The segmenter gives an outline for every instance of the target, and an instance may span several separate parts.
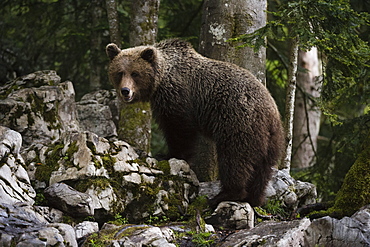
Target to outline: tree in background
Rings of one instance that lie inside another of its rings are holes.
[[[266,14],[267,6],[267,0],[234,0],[230,1],[224,0],[219,1],[213,0],[205,0],[203,7],[203,14],[200,38],[199,52],[204,55],[211,58],[236,64],[251,71],[263,84],[265,84],[266,56],[266,51],[265,47],[261,47],[256,51],[246,46],[241,48],[237,42],[229,42],[230,39],[243,35],[252,33],[266,24],[267,18]]]
[[[318,148],[318,156],[316,166],[298,175],[300,179],[307,178],[318,185],[318,189],[326,199],[331,197],[343,180],[344,175],[361,151],[361,145],[368,134],[370,129],[368,123],[370,118],[368,108],[370,96],[369,79],[369,67],[370,49],[364,40],[364,36],[359,37],[359,31],[363,29],[368,30],[369,16],[365,11],[359,13],[353,10],[347,0],[325,1],[307,0],[305,1],[284,1],[278,10],[272,13],[274,19],[261,29],[252,35],[247,35],[241,38],[248,43],[252,43],[257,47],[264,44],[264,38],[267,37],[271,40],[288,40],[294,37],[299,37],[300,49],[307,51],[312,47],[317,47],[323,56],[323,84],[319,103],[324,115],[325,121],[321,132],[329,137],[327,143],[323,143]]]
[[[117,44],[120,48],[122,44],[122,41],[120,27],[120,21],[118,15],[117,4],[115,0],[106,0],[107,18],[108,18],[109,30],[110,38],[111,42]]]
[[[304,51],[300,50],[298,54],[297,88],[294,111],[293,128],[293,143],[292,166],[294,168],[303,168],[311,166],[314,164],[317,154],[317,143],[320,127],[321,111],[318,105],[318,100],[320,96],[321,81],[320,77],[321,73],[320,71],[321,67],[318,55],[318,51],[316,47],[313,47],[310,51]]]

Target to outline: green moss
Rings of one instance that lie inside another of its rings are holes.
[[[114,175],[114,173],[116,173],[113,168],[115,163],[116,163],[116,161],[115,157],[113,157],[109,154],[105,154],[105,155],[100,158],[102,158],[103,166],[108,170],[109,174],[110,175]]]
[[[88,179],[80,180],[75,184],[74,188],[79,191],[84,193],[89,188],[90,188],[92,185],[99,194],[102,190],[105,190],[109,185],[110,187],[110,180],[106,178],[100,177],[96,177],[98,178],[92,178]]]
[[[64,165],[67,167],[73,167],[75,166],[73,162],[74,158],[74,154],[78,151],[77,141],[73,141],[68,147],[68,148],[65,153],[64,159],[65,161]]]
[[[31,111],[35,113],[37,113],[41,115],[45,121],[49,123],[49,127],[48,125],[49,130],[54,129],[59,129],[61,128],[61,124],[59,122],[57,118],[58,115],[57,110],[57,106],[51,109],[48,109],[46,105],[41,98],[39,98],[35,93],[33,94],[29,94],[27,97],[27,102],[31,102]],[[29,120],[29,124],[31,124],[30,119]]]
[[[161,160],[163,161],[159,161],[157,166],[158,166],[159,169],[164,172],[164,175],[170,175],[170,166],[168,161],[166,160]]]
[[[40,181],[46,182],[48,185],[52,172],[58,170],[59,166],[58,162],[61,156],[62,150],[65,146],[62,144],[56,144],[53,146],[48,148],[47,152],[46,150],[47,157],[44,164],[40,162],[41,163],[36,163],[37,167],[35,174],[35,178]]]
[[[151,136],[150,133],[151,127],[150,120],[151,116],[151,112],[149,103],[145,102],[137,102],[139,103],[129,104],[121,108],[120,116],[125,116],[120,119],[118,134],[118,137],[123,140],[127,142],[131,145],[143,151],[148,154],[150,150],[150,140]],[[140,126],[140,128],[137,127]]]
[[[335,201],[334,206],[328,210],[329,214],[336,217],[351,216],[355,212],[365,205],[370,204],[370,141],[366,141],[364,149],[359,156],[346,175],[343,184],[341,188],[338,192]],[[367,139],[370,140],[370,135]]]
[[[124,227],[120,227],[122,228],[104,229],[102,230],[98,233],[94,233],[89,236],[88,236],[86,240],[82,246],[84,247],[93,246],[99,247],[104,246],[108,246],[110,245],[112,240],[116,239],[115,236],[116,233]]]
[[[133,235],[134,232],[139,231],[146,229],[147,229],[151,226],[139,225],[135,225],[131,226],[125,226],[127,227],[124,231],[120,232],[117,236],[115,236],[116,239],[120,239],[124,237],[128,237]]]

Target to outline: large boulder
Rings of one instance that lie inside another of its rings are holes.
[[[40,71],[19,78],[6,84],[0,88],[0,106],[1,110],[0,115],[0,121],[2,125],[10,128],[18,132],[22,135],[25,147],[37,143],[48,144],[57,141],[61,134],[67,131],[77,131],[79,128],[76,117],[77,115],[76,106],[74,98],[75,94],[72,82],[68,81],[62,83],[60,78],[55,71]]]
[[[87,94],[83,96],[79,102],[77,102],[78,119],[81,127],[81,129],[92,132],[96,134],[101,137],[104,137],[108,139],[117,138],[117,132],[116,127],[118,123],[119,114],[118,113],[118,101],[114,90],[99,90]]]
[[[12,205],[3,203],[1,203],[0,212],[0,246],[66,246],[77,247],[77,243],[73,227],[69,225],[61,223],[49,223],[41,214],[37,213],[33,206],[22,203],[16,203]]]
[[[36,193],[32,186],[26,170],[25,169],[25,163],[22,157],[19,153],[22,145],[22,136],[17,132],[5,127],[0,126],[0,202],[2,203],[13,204],[17,202],[23,202],[33,205]]]
[[[345,217],[339,220],[328,216],[313,220],[310,226],[306,229],[305,238],[305,246],[326,246],[330,247],[341,246],[355,247],[366,246],[370,246],[370,205],[366,205],[350,217]]]
[[[220,246],[224,247],[231,246],[243,246],[247,247],[258,246],[274,246],[278,247],[293,246],[303,246],[304,240],[304,232],[310,224],[310,220],[306,218],[303,219],[285,222],[279,222],[269,221],[263,222],[258,225],[254,228],[250,230],[241,230],[229,236],[225,240]]]
[[[280,170],[273,168],[273,173],[272,178],[269,183],[266,189],[266,198],[269,200],[277,200],[282,202],[282,206],[287,208],[290,210],[296,209],[305,205],[312,204],[316,202],[317,194],[315,185],[310,183],[297,180],[290,176],[289,170]]]

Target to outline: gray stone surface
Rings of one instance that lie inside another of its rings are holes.
[[[11,204],[18,202],[25,202],[33,205],[36,193],[32,186],[26,170],[23,168],[26,166],[24,161],[22,157],[19,153],[22,145],[22,136],[17,132],[5,127],[0,126],[0,202],[4,203]]]
[[[64,212],[65,213],[78,218],[79,217],[93,216],[94,214],[93,202],[91,197],[87,194],[79,192],[71,187],[63,183],[54,183],[54,184],[45,189],[44,193],[47,198],[49,205],[54,207]]]
[[[269,221],[263,222],[258,225],[254,228],[250,230],[241,230],[227,237],[225,241],[221,245],[221,247],[227,247],[232,246],[239,247],[244,246],[242,247],[264,246],[269,247],[304,246],[304,232],[310,224],[310,220],[306,218],[305,219],[286,222],[277,222]]]
[[[206,223],[225,229],[249,229],[254,227],[254,212],[252,207],[248,203],[232,202],[226,201],[220,203],[214,211],[211,216],[205,219]]]
[[[101,137],[110,138],[117,137],[117,133],[116,126],[113,120],[118,121],[118,113],[117,109],[118,105],[114,91],[100,90],[84,95],[82,98],[77,104],[78,118],[80,125],[83,130],[90,131],[96,134]],[[112,116],[112,110],[116,111],[114,116]]]
[[[305,246],[322,246],[333,247],[337,246],[350,247],[357,247],[370,246],[370,205],[367,205],[350,217],[345,217],[339,220],[328,216],[321,218],[313,220],[311,224],[306,231],[305,238]]]

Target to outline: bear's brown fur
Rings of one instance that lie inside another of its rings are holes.
[[[121,50],[114,44],[109,44],[106,49],[107,54],[111,60],[109,68],[109,77],[123,101],[127,102],[144,101],[150,101],[154,117],[163,131],[169,148],[169,155],[190,162],[195,152],[194,147],[199,134],[212,139],[216,146],[220,180],[222,185],[222,191],[209,202],[213,208],[220,202],[228,200],[249,202],[253,206],[262,205],[264,198],[264,190],[271,177],[272,167],[277,164],[283,146],[283,137],[280,116],[275,103],[269,92],[249,71],[232,64],[214,60],[201,56],[186,42],[177,39],[164,41],[151,46],[142,46]]]

